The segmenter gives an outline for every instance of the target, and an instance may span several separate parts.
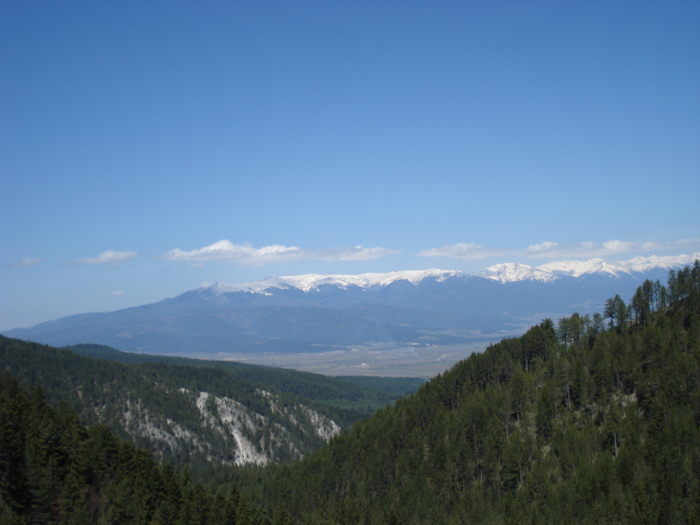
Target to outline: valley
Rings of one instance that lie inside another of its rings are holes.
[[[461,360],[476,352],[480,352],[497,339],[485,339],[477,342],[454,345],[408,345],[380,343],[363,345],[355,345],[312,353],[286,353],[282,354],[252,353],[214,354],[208,358],[299,370],[332,376],[349,376],[400,377],[430,378],[445,371]]]

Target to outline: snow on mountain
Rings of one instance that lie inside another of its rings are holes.
[[[387,286],[395,282],[403,280],[415,285],[427,278],[431,278],[439,282],[454,276],[465,275],[461,272],[435,269],[428,270],[406,271],[397,271],[386,273],[368,273],[356,275],[331,275],[309,274],[294,276],[270,277],[264,280],[236,285],[219,282],[215,283],[205,282],[199,289],[208,289],[217,294],[240,292],[256,293],[268,295],[275,289],[287,289],[294,288],[306,292],[317,290],[322,286],[329,285],[344,289],[353,286],[365,289]]]
[[[240,284],[237,285],[219,282],[205,282],[200,286],[200,290],[210,290],[218,295],[237,292],[257,293],[265,295],[271,295],[269,290],[276,289],[284,289],[292,287],[283,281],[284,278],[276,277],[271,277],[264,280]]]
[[[671,269],[693,264],[695,260],[700,260],[700,251],[691,255],[665,256],[650,256],[649,258],[639,257],[630,260],[625,263],[630,271],[639,272],[643,272],[658,268],[670,270]]]
[[[630,297],[645,278],[657,279],[669,269],[683,266],[700,257],[698,253],[689,256],[636,258],[618,263],[601,260],[552,262],[536,268],[514,263],[493,266],[473,276],[457,271],[434,270],[348,275],[326,275],[312,274],[271,278],[243,284],[205,283],[202,287],[156,303],[107,313],[83,314],[46,322],[31,328],[10,330],[2,335],[58,346],[70,345],[86,341],[143,353],[216,356],[221,353],[284,354],[325,352],[354,345],[457,345],[516,333],[545,317],[559,318],[577,311],[583,315],[601,310],[606,300],[616,294],[624,298]]]
[[[551,282],[563,276],[580,277],[584,275],[597,274],[618,277],[622,274],[644,273],[657,268],[670,269],[687,265],[700,258],[700,252],[690,255],[637,257],[628,261],[611,262],[597,257],[586,261],[560,261],[543,264],[535,268],[524,264],[514,263],[503,263],[491,266],[473,274],[480,277],[504,283],[510,283],[528,280],[543,282]],[[404,280],[415,285],[424,280],[430,278],[440,282],[451,277],[468,275],[462,272],[436,269],[429,270],[399,271],[384,273],[368,273],[356,275],[332,275],[308,274],[293,276],[270,277],[263,280],[236,285],[218,282],[214,283],[206,282],[201,285],[200,290],[208,289],[217,294],[243,292],[270,295],[277,289],[296,289],[306,292],[314,291],[325,285],[346,289],[353,286],[365,289],[384,287],[398,281]]]
[[[599,258],[590,259],[586,261],[563,261],[548,263],[537,267],[536,269],[556,275],[578,277],[589,274],[607,274],[616,277],[623,273],[642,273],[657,269],[671,269],[687,265],[700,258],[700,252],[690,255],[668,256],[662,257],[658,256],[642,257],[637,257],[627,261],[610,262]]]
[[[607,274],[618,277],[620,273],[631,273],[624,265],[617,263],[611,263],[599,258],[595,258],[584,261],[561,261],[549,263],[539,266],[538,269],[556,276],[567,276],[578,277],[588,274]]]
[[[527,265],[515,263],[502,263],[487,268],[476,273],[475,275],[504,283],[531,280],[545,282],[550,282],[558,278],[551,273],[538,269],[534,269]]]

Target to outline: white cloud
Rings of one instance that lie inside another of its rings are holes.
[[[117,251],[107,250],[96,257],[79,259],[72,262],[80,264],[94,264],[107,266],[110,265],[117,265],[122,264],[137,256],[138,252],[124,251]]]
[[[112,296],[116,296],[117,297],[125,295],[125,292],[123,291],[116,290],[111,293]]]
[[[378,258],[397,253],[398,251],[380,247],[370,248],[366,248],[362,246],[357,246],[353,248],[335,248],[311,252],[314,256],[312,258],[333,261],[349,261],[368,260]]]
[[[662,243],[654,242],[647,242],[642,244],[642,250],[645,251],[660,250],[683,249],[689,248],[690,249],[700,249],[700,238],[693,239],[683,239],[679,241],[675,241]]]
[[[663,242],[633,242],[617,240],[612,240],[602,243],[589,242],[569,243],[560,244],[552,241],[547,241],[529,246],[521,250],[491,247],[485,247],[472,243],[460,243],[421,251],[416,255],[426,257],[449,257],[468,260],[480,259],[507,255],[524,256],[532,258],[583,258],[600,257],[624,253],[658,251],[685,249],[700,249],[700,239],[684,239],[679,241]]]
[[[424,257],[449,257],[470,260],[480,259],[497,256],[501,256],[514,252],[512,250],[501,248],[485,247],[472,243],[459,243],[454,245],[447,245],[440,248],[434,248],[421,251],[416,255]]]
[[[249,244],[237,245],[228,240],[223,240],[200,249],[189,251],[184,251],[178,248],[161,255],[163,259],[173,261],[182,261],[194,263],[200,265],[212,261],[244,263],[255,264],[271,262],[299,260],[303,258],[303,250],[295,246],[289,247],[278,245],[273,245],[257,249]]]
[[[17,263],[6,266],[12,268],[25,268],[34,266],[38,264],[43,261],[43,259],[37,258],[25,258]]]
[[[522,254],[533,258],[544,257],[542,258],[600,257],[618,254],[634,252],[662,251],[683,248],[700,248],[700,239],[685,239],[685,240],[661,243],[657,242],[633,242],[617,240],[612,240],[602,243],[588,242],[559,244],[554,242],[548,241],[530,246],[523,250]]]
[[[373,248],[366,248],[359,246],[352,248],[334,248],[316,251],[310,250],[305,250],[295,246],[272,245],[260,248],[256,248],[249,244],[237,245],[228,240],[222,240],[197,250],[185,251],[178,248],[170,251],[161,256],[164,260],[189,262],[195,265],[202,265],[207,262],[215,261],[231,263],[248,264],[264,264],[274,262],[284,262],[314,259],[337,261],[360,260],[374,259],[395,253],[395,251],[379,247]]]

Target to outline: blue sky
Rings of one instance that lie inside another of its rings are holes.
[[[208,281],[240,283],[269,276],[308,273],[356,273],[431,268],[474,271],[499,262],[519,262],[535,266],[556,259],[586,259],[595,255],[622,261],[638,255],[694,253],[700,249],[700,3],[694,2],[71,2],[0,2],[0,330],[31,325],[73,313],[114,310],[175,296]]]

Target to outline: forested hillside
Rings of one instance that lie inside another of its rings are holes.
[[[7,371],[0,373],[0,523],[6,525],[64,523],[78,525],[96,523],[131,524],[241,524],[256,525],[268,522],[263,512],[246,501],[233,485],[225,494],[214,494],[191,480],[187,471],[177,472],[167,463],[159,465],[148,453],[116,437],[102,424],[87,428],[81,424],[76,413],[62,403],[56,411],[46,401],[40,389],[24,390]]]
[[[355,425],[351,431],[332,440],[327,447],[298,463],[280,469],[260,486],[255,496],[269,506],[284,504],[291,514],[306,523],[700,523],[700,264],[670,274],[667,287],[647,280],[627,304],[618,296],[607,301],[604,315],[582,316],[575,314],[556,323],[546,320],[518,338],[506,339],[456,365],[453,369],[427,383],[415,394]]]
[[[64,400],[77,411],[85,424],[106,423],[116,434],[142,447],[148,447],[160,458],[166,459],[176,466],[186,466],[205,475],[206,471],[221,465],[225,466],[293,461],[325,444],[340,428],[334,419],[346,424],[352,420],[347,411],[324,405],[321,412],[301,402],[297,397],[270,390],[231,375],[222,369],[159,363],[144,363],[128,365],[80,356],[66,350],[0,337],[0,361],[3,370],[9,371],[22,385],[41,386],[52,405]]]

